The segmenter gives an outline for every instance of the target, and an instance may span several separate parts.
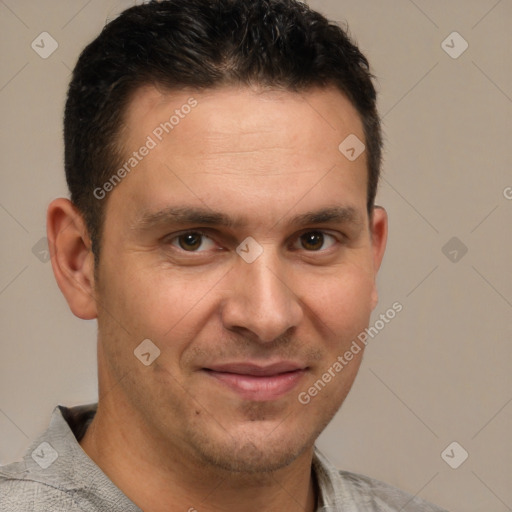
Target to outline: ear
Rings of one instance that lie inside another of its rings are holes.
[[[386,210],[379,206],[375,206],[373,209],[370,221],[373,261],[374,273],[375,279],[382,262],[386,246],[388,231],[388,218]],[[378,302],[378,294],[375,281],[372,293],[372,309],[374,309]]]
[[[77,209],[68,199],[60,198],[51,202],[48,208],[47,217],[47,235],[50,251],[53,271],[59,287],[65,297],[72,312],[81,319],[92,319],[97,317],[97,312],[95,296],[94,269],[94,256],[91,249],[91,243],[85,223],[82,216]]]

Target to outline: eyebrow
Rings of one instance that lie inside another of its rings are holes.
[[[326,224],[362,224],[363,221],[359,212],[353,207],[346,207],[337,206],[324,208],[319,210],[306,212],[295,216],[290,219],[286,224],[297,225],[320,224],[328,223]]]
[[[146,230],[171,225],[186,225],[219,226],[230,228],[241,228],[249,224],[248,218],[242,216],[232,217],[224,213],[205,208],[195,207],[171,207],[155,212],[145,212],[136,220],[132,228],[138,230]],[[361,225],[363,221],[362,217],[356,208],[349,206],[332,206],[299,214],[286,220],[286,216],[277,221],[274,226],[284,221],[286,226],[304,226],[312,224],[348,224]]]

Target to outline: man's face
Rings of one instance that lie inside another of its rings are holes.
[[[115,403],[154,440],[190,459],[233,470],[252,471],[276,469],[289,463],[311,446],[343,402],[358,371],[362,350],[306,406],[297,398],[323,375],[367,325],[376,300],[374,278],[380,261],[379,243],[371,233],[386,223],[379,212],[371,222],[366,210],[367,188],[366,154],[351,162],[337,148],[350,133],[364,140],[361,122],[350,102],[336,90],[314,90],[301,94],[228,88],[198,93],[164,93],[148,86],[138,91],[127,111],[125,139],[126,160],[143,145],[153,146],[113,191],[108,198],[96,289],[98,306],[101,393],[116,398]],[[146,367],[133,352],[147,338],[159,348],[160,356]],[[180,113],[172,131],[157,130],[177,109]]]

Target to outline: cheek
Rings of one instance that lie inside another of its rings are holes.
[[[345,336],[356,334],[367,326],[372,309],[373,279],[365,269],[356,266],[351,268],[340,268],[338,272],[332,273],[321,278],[302,280],[301,290],[298,294],[310,313],[318,318],[328,329],[329,336],[340,335]]]
[[[202,319],[206,319],[211,313],[213,306],[211,302],[216,283],[222,278],[222,274],[206,273],[191,275],[181,269],[137,266],[135,260],[118,265],[116,269],[111,269],[105,300],[105,306],[119,322],[123,323],[134,338],[141,339],[148,338],[167,343],[169,338],[175,340],[178,332],[185,336],[184,341],[193,336],[202,325]],[[130,271],[122,270],[129,267]]]

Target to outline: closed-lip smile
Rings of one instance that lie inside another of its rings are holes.
[[[246,362],[237,362],[211,365],[202,369],[209,375],[238,394],[244,399],[258,401],[276,400],[291,391],[302,378],[308,367],[299,363],[287,361],[279,361],[271,364],[264,365]]]

